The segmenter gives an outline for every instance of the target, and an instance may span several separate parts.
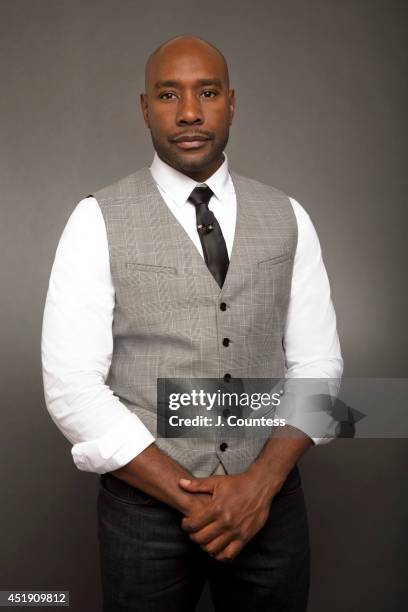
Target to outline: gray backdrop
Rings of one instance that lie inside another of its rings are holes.
[[[347,376],[407,377],[406,192],[406,138],[404,109],[407,105],[406,68],[406,2],[382,0],[237,1],[157,1],[150,4],[128,0],[1,0],[0,56],[2,65],[1,128],[1,369],[1,589],[69,589],[74,612],[98,611],[100,602],[96,528],[97,476],[77,471],[71,460],[70,446],[49,418],[43,399],[40,357],[40,331],[48,280],[57,242],[70,213],[80,198],[150,162],[153,153],[149,134],[143,123],[138,96],[143,89],[143,67],[148,54],[163,41],[178,34],[197,34],[216,44],[226,55],[237,96],[237,112],[228,148],[230,163],[236,171],[277,186],[299,200],[308,209],[319,234],[332,287]],[[408,506],[406,484],[407,440],[342,440],[309,452],[301,463],[312,537],[312,584],[309,609],[313,612],[408,610],[406,579],[406,522]],[[205,592],[199,610],[212,609]]]

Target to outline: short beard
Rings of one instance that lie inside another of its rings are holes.
[[[184,174],[199,172],[203,172],[208,167],[215,161],[221,158],[222,154],[225,149],[229,139],[229,129],[217,141],[213,140],[212,143],[216,142],[216,144],[204,158],[200,160],[191,160],[191,162],[185,159],[181,159],[177,154],[177,152],[170,149],[164,149],[156,138],[151,130],[150,130],[153,146],[160,158],[174,168]]]

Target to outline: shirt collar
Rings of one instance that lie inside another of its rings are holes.
[[[180,207],[186,204],[188,198],[193,190],[197,185],[201,184],[171,166],[162,160],[155,151],[154,157],[150,169],[151,173],[155,181],[166,194]],[[221,165],[205,182],[212,190],[217,198],[221,201],[226,191],[229,177],[227,153],[223,152],[224,160]]]

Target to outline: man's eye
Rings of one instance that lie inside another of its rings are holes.
[[[206,90],[202,93],[205,94],[214,94],[212,95],[207,95],[204,97],[212,97],[217,95],[217,92],[210,90]]]
[[[159,96],[161,100],[162,99],[166,99],[167,100],[172,98],[166,97],[163,96],[171,96],[176,95],[172,92],[166,92],[164,93]]]

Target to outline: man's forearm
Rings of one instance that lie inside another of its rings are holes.
[[[193,502],[195,503],[204,498],[204,494],[198,497],[182,490],[179,485],[180,478],[192,478],[191,473],[180,465],[160,449],[154,442],[123,467],[112,472],[115,476],[125,481],[129,484],[142,490],[157,499],[166,503],[184,514],[189,514]]]
[[[277,428],[273,435],[267,442],[258,456],[248,469],[247,473],[257,478],[261,477],[265,479],[265,484],[269,485],[272,492],[279,490],[285,481],[287,476],[296,464],[298,460],[313,443],[311,438],[296,428],[286,424],[284,427]]]

